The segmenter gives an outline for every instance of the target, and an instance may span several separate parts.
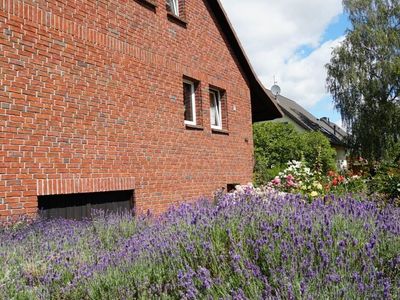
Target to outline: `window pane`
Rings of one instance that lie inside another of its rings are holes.
[[[185,83],[183,84],[184,104],[185,108],[184,117],[186,121],[190,121],[193,122],[194,120],[193,111],[193,107],[192,98],[193,100],[192,91],[192,85],[187,83]]]
[[[178,16],[179,16],[179,7],[178,0],[167,0],[167,10],[172,13]]]
[[[210,113],[211,125],[215,126],[217,125],[217,121],[216,116],[217,116],[216,105],[215,94],[211,92],[210,95]]]
[[[217,93],[215,92],[210,92],[210,113],[211,125],[216,127],[220,127],[221,126],[220,111],[220,107],[219,102],[220,100]]]

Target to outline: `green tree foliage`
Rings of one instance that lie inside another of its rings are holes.
[[[304,158],[308,165],[312,167],[316,170],[326,173],[330,170],[336,170],[335,156],[336,158],[336,151],[332,148],[328,139],[320,132],[306,132],[300,135],[300,139],[301,147]]]
[[[393,203],[398,206],[400,205],[400,142],[395,144],[392,148],[388,150],[388,158],[382,161],[375,165],[374,176],[368,181],[369,189],[370,194],[380,201],[389,202]]]
[[[258,184],[264,184],[268,182],[286,167],[288,161],[295,160],[301,160],[303,157],[308,166],[320,168],[322,172],[335,169],[335,158],[336,154],[334,149],[330,145],[329,141],[321,132],[308,132],[300,133],[296,131],[293,125],[281,123],[269,122],[255,123],[253,127],[255,151],[255,182]]]
[[[400,99],[399,95],[400,77],[400,0],[344,0],[343,5],[353,27],[348,30],[344,42],[333,51],[330,63],[326,65],[328,73],[327,86],[334,99],[334,103],[351,134],[349,142],[354,152],[370,159],[380,160],[388,155],[387,150],[400,139]]]

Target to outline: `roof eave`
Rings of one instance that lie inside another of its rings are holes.
[[[263,121],[271,120],[283,117],[283,113],[278,106],[274,98],[269,96],[257,76],[248,58],[228,17],[219,0],[209,0],[208,2],[221,26],[230,45],[238,60],[243,71],[247,78],[251,94],[252,121],[253,123]]]
[[[267,92],[260,82],[258,88],[262,88],[262,93],[260,90],[256,95],[256,92],[252,92],[251,96],[252,100],[251,99],[252,109],[252,119],[253,123],[271,120],[284,117],[284,113],[283,112],[277,103],[274,97],[271,97]],[[251,91],[257,91],[256,88]]]

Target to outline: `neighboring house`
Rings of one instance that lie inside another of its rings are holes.
[[[325,117],[320,119],[318,119],[294,101],[280,95],[277,95],[276,100],[284,115],[283,117],[273,121],[288,123],[292,124],[299,132],[310,131],[320,131],[328,138],[332,146],[336,151],[336,158],[338,169],[347,169],[346,150],[346,146],[345,141],[347,134],[345,131]],[[272,93],[268,90],[270,97],[273,97]]]
[[[0,109],[0,219],[4,221],[17,216],[36,213],[40,207],[44,216],[84,217],[89,208],[135,207],[137,212],[162,212],[170,205],[211,195],[219,187],[252,181],[253,151],[252,122],[267,120],[282,116],[279,109],[258,80],[218,0],[169,1],[161,0],[70,1],[52,0],[0,1],[0,68],[1,72]]]

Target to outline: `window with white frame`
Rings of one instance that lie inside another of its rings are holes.
[[[184,119],[185,124],[192,125],[196,125],[196,107],[195,90],[195,86],[194,82],[188,80],[184,80],[183,83],[184,108]]]
[[[166,4],[167,8],[168,11],[173,14],[177,16],[181,15],[180,14],[179,9],[179,0],[167,0]]]
[[[210,112],[211,128],[216,129],[222,129],[222,120],[221,101],[221,96],[219,91],[217,90],[210,89]]]

